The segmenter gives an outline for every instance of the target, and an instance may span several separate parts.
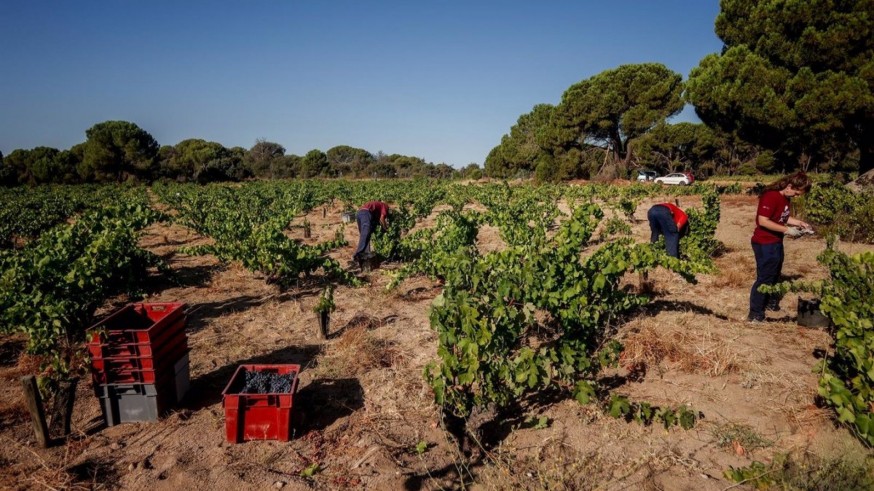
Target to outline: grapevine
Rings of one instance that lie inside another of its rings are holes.
[[[821,297],[821,309],[834,325],[835,351],[816,368],[821,373],[818,392],[825,402],[834,409],[840,422],[850,427],[860,440],[874,447],[874,301],[874,253],[870,252],[850,256],[835,250],[830,240],[829,246],[817,259],[829,269],[830,275],[829,280],[816,282],[789,282],[771,286],[761,286],[760,290],[767,293],[785,293],[789,291],[803,291],[815,293]]]

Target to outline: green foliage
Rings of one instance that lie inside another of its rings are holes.
[[[847,455],[841,455],[834,457],[822,457],[806,453],[801,455],[779,454],[769,463],[754,461],[748,466],[736,468],[732,466],[723,473],[726,478],[737,483],[742,483],[759,490],[789,490],[834,491],[874,489],[874,474],[872,470],[870,457],[855,458]]]
[[[330,174],[328,159],[325,153],[317,149],[315,149],[308,152],[301,161],[298,176],[304,178],[308,178]]]
[[[163,147],[159,153],[160,157],[160,174],[166,177],[172,177],[178,180],[185,180],[201,182],[240,180],[251,174],[243,165],[243,154],[226,148],[219,143],[206,141],[201,139],[188,139],[180,142],[174,147]]]
[[[770,469],[766,464],[755,460],[750,466],[736,468],[732,466],[724,473],[726,478],[735,482],[748,484],[756,489],[764,490],[775,484],[775,480],[770,476],[774,471]]]
[[[336,308],[333,297],[333,286],[329,285],[321,292],[319,299],[313,310],[317,313],[328,313],[333,312]]]
[[[396,206],[391,207],[387,216],[388,228],[384,229],[376,223],[372,224],[375,228],[372,238],[372,247],[376,254],[387,260],[404,260],[411,259],[417,252],[409,250],[409,244],[402,241],[403,237],[413,228],[417,221],[429,215],[436,204],[445,198],[445,191],[439,188],[418,186],[408,186],[408,190]]]
[[[545,416],[541,416],[535,419],[533,416],[526,419],[523,424],[523,427],[528,428],[539,430],[548,428],[550,425],[549,417]]]
[[[411,260],[395,273],[388,288],[393,289],[402,281],[416,274],[425,274],[434,279],[445,279],[457,265],[456,261],[469,253],[475,253],[475,244],[480,222],[484,219],[479,213],[450,210],[437,215],[436,226],[432,229],[421,230],[405,238],[401,246],[407,258]]]
[[[74,224],[51,229],[19,251],[0,252],[0,332],[22,331],[28,335],[27,352],[41,357],[43,373],[42,384],[49,389],[76,370],[82,358],[81,344],[86,329],[91,323],[94,312],[110,296],[121,293],[136,295],[147,276],[147,269],[161,264],[158,257],[138,247],[139,230],[163,216],[152,209],[137,203],[121,203],[82,215]]]
[[[751,451],[772,446],[774,442],[766,439],[761,436],[749,425],[733,423],[717,426],[712,432],[718,446],[729,451],[734,451],[733,444],[738,444],[746,451]]]
[[[375,161],[374,156],[363,149],[343,145],[333,147],[326,152],[326,156],[334,175],[349,177],[360,174],[370,165]]]
[[[427,366],[426,376],[434,391],[437,402],[459,416],[465,417],[473,407],[493,403],[502,406],[527,394],[549,388],[572,391],[579,401],[588,400],[595,391],[594,377],[603,365],[615,363],[618,347],[606,339],[606,325],[617,316],[647,302],[646,297],[630,293],[619,287],[620,278],[629,270],[645,270],[661,264],[692,279],[692,265],[655,252],[649,245],[635,245],[629,240],[619,240],[602,247],[584,260],[579,255],[603,215],[598,207],[590,204],[577,207],[551,238],[547,238],[545,227],[553,221],[548,206],[538,204],[529,196],[517,196],[514,202],[501,203],[499,198],[491,197],[494,208],[488,215],[497,222],[508,245],[507,249],[482,255],[461,241],[452,259],[456,267],[445,271],[445,290],[432,304],[431,325],[439,334],[438,354],[441,363]]]
[[[804,282],[786,283],[759,289],[768,293],[784,293],[788,291],[813,291],[821,296],[820,310],[834,323],[835,353],[822,362],[819,383],[819,395],[836,411],[839,421],[847,425],[867,445],[874,446],[874,304],[871,300],[874,296],[874,253],[870,252],[849,256],[829,248],[819,256],[820,262],[830,269],[830,277],[827,281],[811,283]]]
[[[602,234],[603,237],[624,236],[631,235],[632,231],[631,227],[628,222],[618,217],[613,217],[604,221],[605,225]]]
[[[514,177],[520,170],[530,172],[534,170],[535,162],[542,158],[551,156],[551,149],[545,140],[545,134],[548,134],[554,107],[548,104],[537,104],[530,112],[519,117],[516,124],[511,127],[509,134],[503,136],[500,145],[490,152],[485,161],[485,174],[491,177],[507,178]],[[573,135],[569,135],[568,139],[573,140]]]
[[[688,233],[681,237],[680,244],[680,249],[683,256],[694,263],[705,265],[712,268],[713,264],[711,259],[722,245],[714,236],[720,219],[720,200],[716,190],[712,188],[702,194],[703,209],[694,208],[686,210],[688,217]]]
[[[293,172],[287,175],[279,169],[281,168],[285,157],[285,148],[277,143],[267,141],[263,139],[258,139],[245,155],[244,159],[246,164],[254,175],[258,177],[267,177],[271,178],[290,177],[294,175]]]
[[[151,177],[152,168],[158,153],[159,145],[151,135],[133,123],[122,121],[108,121],[94,125],[87,130],[83,158],[78,170],[79,175],[86,180],[122,182],[131,177],[147,179]]]
[[[823,152],[832,150],[845,154],[857,146],[860,150],[860,170],[864,172],[874,167],[874,111],[874,90],[871,83],[871,74],[874,67],[874,43],[870,34],[874,26],[870,3],[864,1],[798,0],[752,2],[741,0],[721,1],[721,11],[716,21],[716,33],[726,43],[722,54],[707,55],[691,73],[687,85],[687,96],[703,122],[738,134],[749,141],[799,157],[806,156],[827,160]]]
[[[683,106],[682,95],[683,89],[682,76],[657,63],[647,63],[632,65],[623,65],[572,85],[563,95],[561,103],[556,110],[556,126],[575,129],[574,140],[586,137],[610,143],[619,158],[626,158],[627,142],[644,134],[657,124],[681,110]]]
[[[341,238],[311,246],[301,244],[287,237],[283,232],[298,213],[312,209],[317,203],[313,192],[303,187],[282,187],[266,185],[249,185],[237,188],[214,186],[202,188],[190,186],[174,186],[155,188],[163,200],[178,211],[175,220],[214,240],[212,244],[186,248],[182,251],[193,254],[210,254],[225,262],[238,261],[247,269],[265,275],[268,283],[277,283],[283,288],[288,287],[302,275],[309,275],[320,269],[328,275],[356,286],[361,281],[342,268],[336,260],[327,257],[326,253],[347,243]]]
[[[690,409],[685,406],[681,406],[675,409],[655,406],[645,402],[631,402],[626,397],[619,395],[612,395],[607,406],[607,413],[614,418],[622,418],[628,421],[634,421],[647,426],[656,422],[660,422],[666,430],[674,426],[679,426],[686,430],[693,428],[701,416],[699,412]]]
[[[79,163],[79,158],[70,151],[61,151],[48,147],[37,147],[30,150],[16,149],[6,157],[4,167],[6,175],[3,180],[7,185],[24,184],[31,185],[53,183],[71,183],[77,180],[76,168]]]
[[[665,173],[673,172],[679,169],[691,169],[696,170],[699,163],[714,159],[718,147],[722,143],[713,131],[704,124],[683,122],[675,124],[660,123],[634,142],[634,149],[638,164]]]
[[[41,186],[30,188],[20,188],[0,189],[0,248],[12,247],[14,241],[23,242],[39,236],[42,232],[65,221],[78,213],[98,209],[118,201],[143,204],[147,204],[147,197],[143,189],[121,187],[115,186],[79,185],[77,186]]]
[[[300,473],[300,477],[305,478],[312,478],[318,473],[322,471],[322,469],[319,463],[314,463],[303,469]]]
[[[819,232],[827,234],[838,235],[845,241],[874,243],[874,192],[867,190],[854,192],[845,186],[832,182],[826,182],[812,187],[808,194],[800,198],[801,215],[808,221],[816,225]]]
[[[383,229],[378,222],[371,223],[374,229],[371,241],[371,246],[374,252],[381,257],[387,260],[397,260],[406,255],[401,247],[401,238],[415,225],[416,219],[416,215],[410,207],[402,205],[391,208],[387,217],[388,225],[387,229]]]
[[[426,441],[422,440],[417,443],[413,450],[418,455],[422,455],[427,451],[429,447],[429,443]]]

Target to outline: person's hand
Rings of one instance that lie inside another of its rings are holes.
[[[803,233],[804,233],[802,229],[797,227],[788,227],[786,234],[787,235],[793,238],[797,238],[803,235]]]

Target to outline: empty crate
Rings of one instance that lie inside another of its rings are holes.
[[[175,363],[173,376],[156,384],[100,384],[94,386],[96,394],[100,401],[104,418],[108,426],[113,426],[121,423],[132,422],[155,421],[185,397],[190,385],[189,357],[186,355]]]
[[[187,337],[185,333],[186,320],[183,303],[135,303],[126,306],[112,314],[89,330],[88,349],[91,356],[91,372],[95,392],[100,400],[104,416],[108,425],[134,421],[153,421],[183,398],[189,387],[189,362]]]

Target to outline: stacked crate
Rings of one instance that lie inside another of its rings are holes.
[[[124,307],[94,326],[89,332],[88,348],[91,358],[91,371],[95,393],[100,400],[104,417],[108,426],[135,421],[153,421],[180,402],[189,389],[189,364],[187,336],[185,332],[186,318],[184,311],[185,305],[181,303],[134,303]]]

